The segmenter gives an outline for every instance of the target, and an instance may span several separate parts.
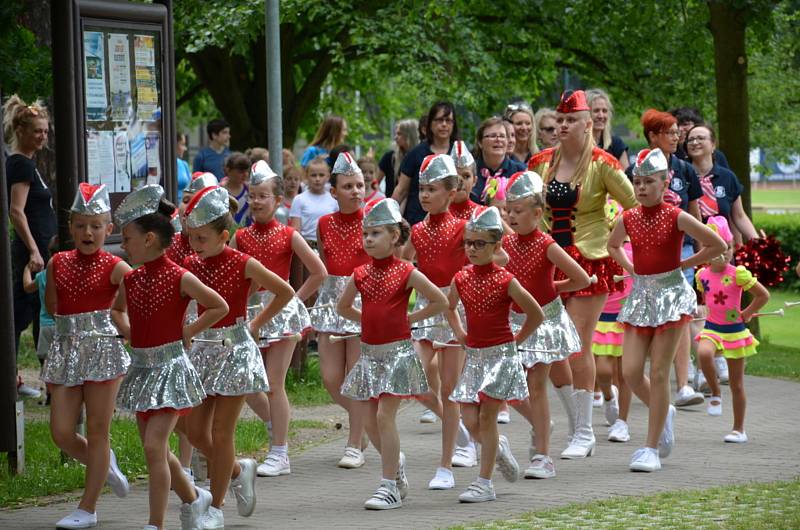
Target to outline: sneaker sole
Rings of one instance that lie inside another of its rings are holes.
[[[337,465],[337,467],[345,469],[357,469],[364,466],[364,462],[361,463],[357,465],[354,465],[349,463],[345,463],[339,462]]]
[[[524,474],[524,478],[529,479],[546,479],[553,478],[557,475],[555,473],[542,475],[537,473],[529,472],[527,469]]]
[[[402,502],[400,502],[400,503],[388,505],[370,505],[366,504],[364,505],[365,509],[370,510],[387,510],[394,509],[402,507]]]
[[[660,470],[660,468],[653,468],[642,466],[636,466],[632,465],[628,468],[633,472],[652,472]]]
[[[694,396],[686,401],[675,401],[674,406],[678,407],[682,407],[696,405],[704,403],[704,398],[701,396]]]
[[[291,473],[290,469],[286,469],[280,471],[276,473],[272,472],[262,472],[257,470],[257,473],[256,473],[258,477],[275,477],[288,475]]]
[[[496,500],[496,497],[480,498],[474,498],[464,499],[459,497],[459,502],[464,503],[478,503],[494,501]]]
[[[608,437],[608,441],[618,443],[625,443],[631,440],[630,439],[629,435],[627,438],[615,437]]]
[[[447,490],[455,488],[455,484],[453,483],[452,485],[436,484],[429,484],[428,486],[428,490],[437,491]]]

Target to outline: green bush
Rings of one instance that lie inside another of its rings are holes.
[[[753,215],[753,221],[757,230],[763,230],[767,235],[771,235],[781,242],[782,251],[791,257],[790,268],[784,275],[784,282],[780,288],[800,290],[800,279],[795,272],[795,268],[800,257],[800,214],[786,214],[774,215],[758,212]]]

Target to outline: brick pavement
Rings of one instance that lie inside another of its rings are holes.
[[[412,488],[402,509],[385,512],[368,512],[361,505],[377,485],[380,472],[379,455],[373,450],[368,450],[366,467],[358,470],[341,470],[335,466],[344,445],[339,439],[292,456],[292,476],[257,480],[258,503],[254,516],[246,520],[236,515],[235,502],[230,498],[225,509],[227,528],[241,528],[433,528],[505,518],[526,511],[549,508],[614,496],[638,495],[685,488],[703,488],[739,482],[790,479],[800,474],[798,413],[793,400],[800,388],[797,383],[748,376],[746,384],[749,398],[747,429],[751,441],[746,445],[723,444],[722,437],[729,432],[732,420],[728,388],[723,386],[724,413],[720,419],[707,416],[703,406],[679,410],[676,422],[677,446],[671,457],[663,461],[663,470],[652,474],[630,473],[627,468],[631,453],[644,441],[646,409],[634,400],[631,417],[632,440],[626,444],[607,443],[601,409],[595,409],[594,424],[599,443],[595,456],[584,461],[556,461],[558,477],[543,481],[523,480],[509,485],[497,473],[495,480],[498,501],[473,505],[460,505],[456,497],[476,476],[477,468],[455,470],[457,489],[430,493],[425,489],[438,461],[439,424],[427,425],[418,424],[419,406],[405,407],[399,417],[402,447],[408,458],[408,473]],[[147,521],[147,485],[137,484],[125,500],[103,494],[98,507],[101,529],[140,529]],[[0,528],[51,529],[58,519],[72,510],[77,503],[72,502],[0,512]],[[509,436],[514,454],[524,468],[529,433],[525,422],[512,411],[512,423],[500,429]],[[553,455],[564,449],[565,417],[559,401],[551,394],[551,405],[556,425],[553,435]],[[172,496],[167,521],[168,528],[178,528],[177,498]]]

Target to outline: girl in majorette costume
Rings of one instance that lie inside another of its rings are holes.
[[[645,446],[634,453],[630,465],[630,470],[650,472],[660,469],[660,458],[668,457],[674,445],[673,422],[675,409],[670,403],[670,371],[678,339],[696,310],[696,296],[682,274],[681,268],[694,266],[722,253],[725,247],[722,239],[692,216],[663,201],[667,185],[668,161],[659,148],[639,152],[634,170],[633,184],[641,206],[625,211],[613,230],[608,243],[609,254],[633,277],[633,287],[617,319],[625,325],[622,362],[623,376],[636,394],[649,408],[648,432]],[[703,245],[702,250],[685,260],[681,260],[681,249],[685,232]],[[626,237],[630,238],[633,255],[633,264],[622,249]],[[649,352],[650,358],[650,383],[643,379],[644,363]]]
[[[112,230],[109,195],[106,187],[81,183],[70,211],[69,230],[76,249],[55,254],[48,263],[45,299],[48,312],[55,316],[55,334],[42,371],[42,377],[51,395],[50,430],[55,443],[63,452],[86,466],[84,493],[76,510],[56,523],[58,528],[86,528],[97,526],[96,502],[106,480],[117,496],[124,497],[128,491],[127,479],[118,468],[114,454],[110,451],[109,432],[118,389],[130,363],[130,358],[121,341],[115,338],[118,333],[111,320],[110,308],[123,277],[131,268],[123,261],[102,249],[105,240]],[[85,438],[74,431],[83,404],[86,408],[86,424],[87,434]]]
[[[363,452],[367,444],[364,428],[364,418],[353,412],[351,399],[341,395],[340,389],[346,375],[355,364],[360,354],[359,340],[360,324],[337,314],[335,307],[354,269],[370,260],[364,249],[361,237],[363,212],[361,206],[364,194],[364,182],[362,172],[349,152],[339,153],[330,177],[331,191],[338,204],[339,211],[319,218],[317,239],[319,254],[323,261],[328,275],[320,289],[316,304],[311,313],[312,327],[317,331],[323,383],[335,402],[348,411],[350,432],[343,456],[338,463],[339,467],[351,469],[363,466],[364,462]],[[332,336],[350,336],[332,341]],[[356,305],[360,304],[360,298],[356,297]]]
[[[191,350],[190,359],[200,375],[207,398],[191,412],[186,421],[189,438],[193,446],[200,450],[209,461],[212,501],[199,523],[200,528],[222,528],[224,524],[222,505],[228,485],[236,499],[239,514],[246,517],[252,515],[256,503],[255,492],[256,463],[253,459],[234,460],[234,430],[246,395],[269,390],[264,365],[257,345],[252,336],[287,304],[294,294],[292,288],[278,276],[268,270],[255,259],[226,245],[233,222],[231,213],[237,206],[223,187],[211,186],[196,193],[186,208],[186,221],[194,254],[186,259],[184,266],[204,283],[222,296],[230,308],[226,316],[198,336]],[[247,301],[251,289],[262,287],[276,293],[272,302],[246,325]],[[205,308],[199,305],[199,316],[203,315]]]
[[[428,214],[426,218],[412,227],[409,241],[403,251],[403,257],[409,261],[416,256],[419,271],[439,288],[446,292],[454,276],[464,265],[466,258],[463,245],[463,233],[466,222],[456,218],[449,212],[448,205],[455,193],[458,180],[455,166],[451,157],[445,154],[427,156],[420,167],[419,182],[419,197],[421,206]],[[464,362],[464,351],[458,347],[434,349],[434,343],[455,342],[455,337],[444,315],[438,314],[420,323],[420,328],[411,333],[426,371],[432,392],[421,398],[426,406],[442,419],[442,452],[439,467],[429,485],[430,489],[450,489],[456,485],[451,469],[456,444],[461,447],[468,464],[474,466],[475,450],[469,439],[469,433],[460,421],[460,406],[448,399],[455,387]],[[415,311],[426,307],[428,300],[423,293],[418,293],[415,303]]]
[[[147,529],[163,529],[170,486],[181,499],[181,523],[184,528],[197,528],[199,517],[207,511],[212,495],[206,490],[195,488],[176,457],[169,450],[168,439],[179,417],[187,414],[206,397],[201,380],[186,353],[193,337],[227,314],[227,305],[219,295],[204,285],[193,275],[167,258],[165,252],[172,240],[174,229],[169,216],[176,208],[163,198],[163,189],[158,185],[147,185],[129,194],[115,212],[116,221],[122,228],[122,246],[131,262],[142,266],[126,274],[112,309],[112,317],[120,332],[131,344],[132,363],[118,393],[117,404],[121,409],[135,412],[149,471],[150,514]],[[207,309],[200,318],[184,327],[184,314],[190,299],[196,299]]]
[[[466,346],[466,359],[462,373],[450,399],[461,403],[463,420],[472,435],[481,445],[480,475],[458,499],[462,502],[482,502],[495,500],[495,492],[491,480],[495,460],[504,477],[512,482],[518,478],[519,467],[512,454],[506,436],[498,436],[497,415],[502,401],[513,403],[528,399],[525,370],[517,347],[543,322],[543,313],[536,301],[509,272],[493,263],[493,256],[500,248],[503,235],[503,224],[499,211],[493,206],[475,215],[466,226],[463,241],[471,264],[456,274],[448,292],[449,306],[448,317],[457,340]],[[517,335],[512,334],[509,322],[512,301],[517,304],[527,316]],[[459,301],[463,302],[467,324],[466,333],[456,309]]]
[[[253,394],[247,397],[248,404],[255,410],[260,406],[267,416],[270,439],[270,450],[264,462],[257,468],[258,475],[273,477],[290,473],[287,440],[291,411],[285,388],[285,379],[298,338],[311,329],[310,317],[303,301],[315,293],[326,276],[325,268],[321,260],[295,229],[279,222],[274,216],[283,198],[283,179],[277,176],[265,161],[259,161],[252,165],[249,188],[249,201],[253,223],[250,227],[239,229],[232,240],[230,246],[250,255],[288,283],[292,258],[296,254],[310,274],[296,294],[270,322],[259,330],[259,342],[270,385],[269,402],[263,393]],[[248,312],[252,320],[274,297],[274,293],[262,289],[252,294],[248,303]],[[254,398],[262,402],[254,407]]]
[[[636,205],[632,186],[615,158],[594,145],[590,110],[583,91],[570,91],[563,94],[557,110],[557,120],[560,142],[557,147],[543,150],[530,158],[528,168],[543,176],[546,186],[543,228],[591,276],[596,276],[598,281],[583,289],[563,294],[567,310],[579,333],[582,347],[579,355],[573,355],[570,360],[574,389],[571,398],[567,395],[569,387],[566,381],[559,381],[559,396],[569,410],[574,410],[574,433],[567,448],[560,454],[563,459],[584,458],[592,453],[595,445],[595,438],[591,423],[595,368],[591,347],[592,336],[608,293],[619,290],[612,277],[622,272],[618,265],[609,257],[606,248],[609,232],[605,221],[604,206],[609,194],[626,209]],[[556,280],[560,280],[564,277],[557,272]]]
[[[447,301],[443,293],[411,264],[394,256],[394,250],[408,239],[409,229],[400,212],[399,204],[391,198],[368,203],[363,220],[363,246],[372,261],[356,268],[337,305],[337,311],[348,319],[361,323],[361,355],[342,383],[341,394],[351,399],[356,413],[365,417],[370,437],[382,458],[382,478],[379,488],[365,504],[366,509],[384,510],[401,507],[409,485],[405,475],[405,457],[400,451],[400,442],[396,424],[396,414],[402,398],[419,398],[429,390],[422,364],[412,344],[410,323],[420,322],[447,309]],[[408,314],[408,305],[412,288],[429,300],[425,307]],[[361,308],[354,307],[357,292],[361,294]]]
[[[564,307],[559,294],[585,288],[590,282],[588,275],[551,237],[538,229],[544,203],[542,178],[533,171],[517,172],[512,176],[506,189],[508,223],[514,233],[503,237],[503,247],[509,258],[506,268],[534,298],[541,307],[544,314],[544,321],[521,345],[520,357],[527,371],[527,384],[530,395],[529,406],[519,411],[532,421],[532,433],[540,433],[531,442],[530,465],[525,472],[525,477],[544,479],[556,476],[554,465],[549,455],[550,415],[547,393],[547,382],[551,364],[565,359],[582,348],[576,328]],[[519,332],[528,317],[515,302],[510,313],[512,331]],[[566,280],[554,282],[556,268],[566,276]]]
[[[454,162],[459,178],[459,183],[452,201],[448,208],[451,214],[457,218],[465,221],[469,221],[474,210],[483,211],[486,207],[476,203],[470,199],[470,193],[475,184],[475,161],[465,142],[458,140],[455,141],[451,150],[450,155]]]
[[[726,443],[744,443],[748,441],[744,426],[746,403],[743,378],[746,358],[756,354],[758,343],[744,323],[749,322],[754,314],[769,301],[769,292],[745,267],[731,265],[733,250],[733,237],[726,218],[712,215],[707,222],[709,227],[722,237],[727,246],[723,254],[712,259],[710,265],[702,268],[696,274],[697,289],[703,294],[709,311],[704,328],[695,338],[698,342],[698,356],[701,367],[711,388],[712,395],[709,401],[708,413],[713,416],[721,416],[722,400],[715,368],[715,354],[721,352],[727,362],[729,370],[729,381],[733,403],[734,420],[732,432],[723,438]],[[745,290],[752,294],[752,302],[740,312],[742,294]]]

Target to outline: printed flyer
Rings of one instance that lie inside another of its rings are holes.
[[[86,117],[88,121],[106,121],[107,99],[105,77],[105,61],[103,32],[86,31],[84,35],[84,60],[86,107]]]

